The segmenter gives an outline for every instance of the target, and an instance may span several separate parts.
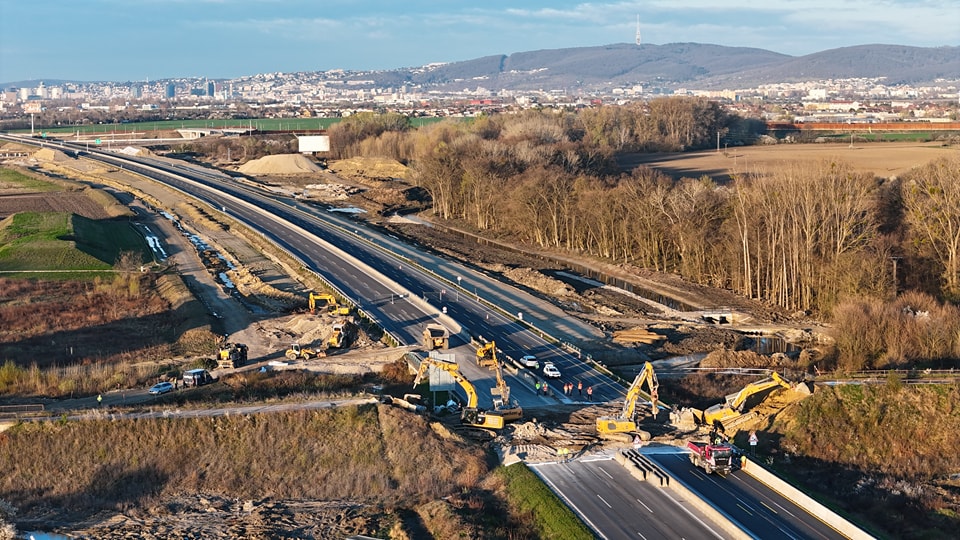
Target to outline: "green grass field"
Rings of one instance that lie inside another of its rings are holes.
[[[0,188],[9,187],[17,187],[36,192],[45,192],[58,191],[64,188],[54,183],[48,182],[31,177],[14,170],[4,168],[0,168]]]
[[[89,278],[112,271],[113,265],[122,251],[131,251],[142,253],[145,261],[151,260],[148,246],[132,227],[125,221],[101,220],[97,221],[68,213],[38,212],[20,212],[0,222],[0,270],[15,273],[6,275],[13,277],[38,277],[62,279]],[[46,270],[58,273],[38,273]]]

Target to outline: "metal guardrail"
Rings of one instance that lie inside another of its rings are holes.
[[[15,418],[13,419],[29,416],[36,416],[43,413],[45,410],[44,404],[25,404],[23,405],[6,405],[0,406],[0,418]]]

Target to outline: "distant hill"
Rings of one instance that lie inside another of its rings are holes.
[[[744,88],[772,82],[790,82],[834,78],[886,77],[888,83],[915,83],[960,77],[960,47],[927,48],[876,44],[834,49],[797,57],[760,49],[692,43],[662,44],[616,44],[604,46],[533,51],[486,57],[432,67],[401,69],[362,75],[363,78],[396,84],[410,83],[458,89],[482,87],[493,90],[569,89],[578,88],[586,90],[603,86],[641,84],[648,86],[703,88]]]
[[[357,81],[374,81],[373,86],[390,87],[409,85],[444,90],[472,90],[481,87],[491,90],[592,90],[614,86],[642,85],[647,89],[684,87],[694,89],[748,88],[767,83],[794,82],[823,79],[885,77],[888,84],[930,82],[943,78],[954,80],[960,79],[960,46],[929,48],[876,44],[839,48],[797,57],[761,49],[696,43],[646,44],[640,45],[621,43],[603,46],[541,50],[483,57],[454,63],[376,71],[350,71],[342,78]],[[35,87],[38,81],[22,81],[1,86]],[[45,85],[52,86],[67,82],[46,80]]]

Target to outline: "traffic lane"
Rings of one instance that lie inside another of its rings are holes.
[[[460,294],[483,298],[499,305],[516,306],[506,311],[521,313],[528,319],[532,316],[537,320],[547,322],[549,326],[560,328],[559,334],[572,336],[578,339],[602,338],[603,332],[589,324],[574,318],[567,317],[563,310],[520,289],[513,287],[503,287],[499,281],[482,272],[422,249],[415,244],[406,243],[390,235],[383,234],[377,230],[344,216],[329,214],[322,216],[323,220],[334,222],[346,229],[352,229],[355,236],[362,238],[397,256],[402,257],[439,276],[447,283],[446,288],[455,293],[459,290]],[[453,287],[454,281],[459,287]]]
[[[726,477],[708,473],[690,463],[688,451],[682,449],[660,447],[644,449],[643,454],[654,461],[672,476],[739,525],[743,529],[760,538],[769,539],[841,539],[845,537],[800,507],[756,481],[751,482],[743,480],[750,476],[739,470]]]
[[[719,528],[705,516],[688,504],[676,498],[674,492],[655,484],[636,479],[621,465],[611,458],[596,460],[576,460],[561,464],[551,463],[530,466],[600,537],[608,540],[633,539],[723,538]]]
[[[268,232],[273,240],[302,259],[311,269],[318,272],[341,290],[348,291],[355,296],[349,299],[355,302],[380,321],[382,325],[406,343],[419,343],[423,323],[431,316],[409,304],[385,303],[380,301],[396,294],[395,288],[383,283],[350,265],[339,256],[318,241],[321,237],[308,230],[306,235],[299,231],[291,229],[264,217],[256,211],[244,206],[237,206],[234,210],[234,217]]]
[[[246,190],[240,191],[236,185],[219,186],[224,193],[237,197],[258,209],[278,216],[300,227],[337,248],[350,253],[375,268],[389,280],[395,281],[404,275],[412,293],[422,294],[425,300],[436,294],[436,302],[443,302],[444,283],[427,274],[404,272],[401,263],[394,269],[392,260],[378,250],[356,241],[358,235],[330,225],[314,215],[292,215],[290,207]],[[285,248],[303,259],[314,259],[306,255],[297,240],[300,233],[262,217],[248,206],[232,202],[202,180],[201,198],[236,215],[271,232]],[[585,365],[560,353],[554,361],[562,373],[566,371],[568,379],[576,378],[578,382],[586,380],[586,387],[594,387],[594,399],[601,401],[622,397],[623,389]],[[370,281],[358,283],[347,279],[340,281],[337,277],[354,275],[353,267],[345,269],[329,256],[325,262],[317,262],[317,270],[341,289],[359,295],[365,292],[357,301],[366,300],[374,304],[382,297],[391,292],[378,289],[376,294],[370,294]],[[424,322],[423,317],[399,321],[386,319],[380,321],[406,343],[417,343],[420,328],[410,328]],[[498,326],[503,336],[497,336],[500,341],[509,342],[511,334],[530,336],[525,327],[498,314],[501,322]],[[196,193],[198,188],[190,183],[164,176],[162,181],[174,184],[184,191]],[[478,314],[484,314],[484,322],[489,321],[492,312],[477,301]],[[554,392],[562,393],[563,381],[548,381]],[[337,267],[339,271],[331,272],[329,267]],[[458,300],[462,296],[459,292],[453,297]],[[479,322],[479,318],[470,317],[473,322]],[[321,246],[314,256],[325,249]],[[497,328],[491,328],[492,333],[497,334]],[[383,312],[389,312],[389,308],[384,307]],[[163,176],[152,173],[151,177]]]

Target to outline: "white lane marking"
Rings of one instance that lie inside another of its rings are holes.
[[[597,497],[605,504],[610,508],[612,509],[612,507],[603,497],[598,494]]]
[[[639,499],[636,499],[637,502],[641,505],[649,511],[647,512],[653,513],[652,509],[651,509],[644,503]]]

